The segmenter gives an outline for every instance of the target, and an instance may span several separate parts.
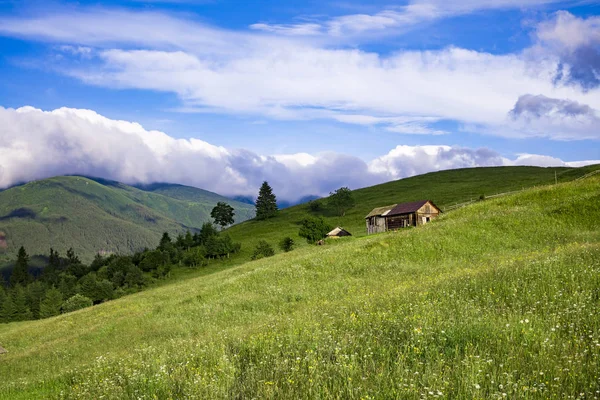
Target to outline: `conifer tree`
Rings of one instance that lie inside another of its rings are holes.
[[[28,267],[29,257],[26,252],[23,246],[21,246],[18,252],[17,256],[17,260],[10,279],[10,282],[13,287],[19,285],[27,285],[31,281],[31,277],[28,272]]]
[[[19,285],[14,288],[13,293],[13,299],[15,311],[15,319],[13,320],[22,321],[29,320],[33,318],[33,316],[28,304],[27,297],[26,293],[22,286]]]
[[[0,286],[0,323],[5,322],[7,322],[3,320],[2,310],[5,302],[7,298],[7,295],[5,290],[3,286]]]
[[[11,295],[7,293],[7,295],[0,310],[0,321],[5,322],[10,322],[16,320],[16,311],[13,299]]]
[[[26,293],[28,304],[29,309],[31,310],[33,319],[40,319],[40,305],[45,296],[46,287],[43,283],[39,281],[35,281],[26,287]]]
[[[260,188],[258,197],[256,201],[256,219],[260,220],[269,218],[273,217],[277,215],[278,209],[276,201],[276,197],[272,189],[269,185],[268,182],[264,181]]]
[[[48,318],[60,314],[61,310],[61,306],[63,302],[63,298],[61,293],[57,288],[51,287],[46,293],[45,297],[40,306],[40,318]]]

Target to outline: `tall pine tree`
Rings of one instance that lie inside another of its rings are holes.
[[[63,301],[62,293],[57,289],[53,287],[46,292],[46,295],[40,306],[40,318],[46,318],[54,316],[60,314]]]
[[[22,245],[18,251],[17,260],[10,279],[10,282],[13,287],[19,285],[25,286],[30,282],[32,277],[28,272],[28,267],[29,257],[26,252]]]
[[[276,201],[276,197],[273,191],[268,182],[264,181],[260,188],[258,197],[256,201],[256,219],[260,220],[269,218],[273,217],[277,215],[278,209]]]

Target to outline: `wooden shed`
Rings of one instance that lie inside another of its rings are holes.
[[[351,233],[340,227],[336,227],[336,228],[329,232],[326,236],[329,238],[337,238],[341,237],[352,236]]]
[[[389,230],[393,230],[410,226],[416,226],[425,224],[440,214],[441,210],[430,200],[423,200],[421,201],[397,204],[384,207],[375,208],[365,217],[367,230],[368,234],[384,232]]]

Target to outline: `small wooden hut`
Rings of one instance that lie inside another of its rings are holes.
[[[326,236],[329,238],[337,238],[341,237],[352,236],[351,233],[340,227],[336,227],[336,228],[329,232]]]
[[[366,221],[367,233],[370,234],[383,232],[411,226],[416,226],[426,224],[439,215],[442,211],[430,200],[423,200],[421,201],[397,204],[384,207],[375,208],[365,217]]]

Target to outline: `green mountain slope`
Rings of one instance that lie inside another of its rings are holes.
[[[600,175],[583,180],[528,190],[521,193],[477,203],[446,214],[424,227],[359,238],[355,237],[322,247],[313,246],[147,291],[72,313],[45,320],[0,325],[0,344],[10,352],[0,356],[0,398],[17,399],[61,397],[86,399],[105,398],[434,398],[594,398],[600,382],[600,273]]]
[[[210,220],[210,211],[217,201],[226,201],[235,207],[238,221],[253,217],[253,206],[231,201],[215,194],[198,189],[182,187],[192,198],[184,200],[164,194],[146,191],[115,182],[96,180],[74,176],[67,176],[36,181],[0,192],[0,230],[6,237],[5,257],[12,256],[22,244],[30,254],[47,254],[51,246],[63,253],[72,246],[87,262],[99,251],[127,253],[146,247],[155,247],[163,231],[174,233],[201,227],[202,223]]]
[[[306,204],[296,206],[281,210],[277,217],[266,221],[250,220],[232,227],[226,231],[236,240],[242,243],[242,251],[232,259],[234,263],[239,259],[248,260],[257,242],[262,239],[267,241],[275,247],[283,237],[290,236],[301,246],[306,246],[305,240],[298,235],[300,221],[307,216],[321,216],[332,226],[341,226],[348,230],[355,236],[366,236],[365,217],[373,208],[392,204],[427,199],[431,200],[443,209],[454,204],[478,199],[482,194],[486,196],[528,188],[535,186],[554,184],[555,179],[559,182],[567,182],[600,168],[600,164],[581,168],[500,167],[460,169],[435,172],[373,186],[353,191],[356,206],[346,212],[343,218],[326,208],[317,212],[311,212]],[[320,200],[326,205],[326,199]]]

